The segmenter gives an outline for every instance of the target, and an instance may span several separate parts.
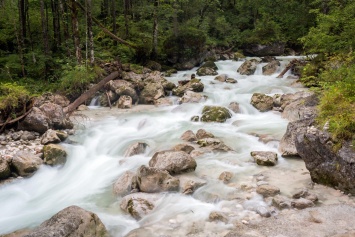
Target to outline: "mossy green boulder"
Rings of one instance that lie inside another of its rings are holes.
[[[201,120],[203,122],[217,122],[222,123],[226,121],[227,119],[231,118],[231,114],[227,108],[219,106],[206,106],[203,108]]]
[[[43,152],[44,160],[45,164],[54,166],[57,165],[64,165],[66,161],[67,155],[66,151],[65,150],[62,146],[55,144],[44,145]]]

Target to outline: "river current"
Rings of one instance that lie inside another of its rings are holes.
[[[250,104],[251,95],[255,92],[265,93],[270,95],[277,94],[294,93],[303,89],[293,87],[294,79],[287,79],[288,73],[281,79],[276,77],[291,58],[284,57],[280,69],[272,76],[263,76],[260,69],[266,64],[260,64],[253,76],[243,76],[236,72],[242,62],[226,60],[217,62],[218,74],[225,74],[237,80],[236,85],[215,81],[213,76],[198,76],[206,86],[203,93],[209,97],[205,102],[178,105],[176,97],[171,98],[177,102],[173,105],[129,112],[105,115],[105,109],[98,107],[91,107],[102,119],[90,121],[80,121],[83,129],[73,137],[78,143],[74,144],[64,143],[69,155],[67,162],[63,167],[42,166],[33,177],[16,181],[10,184],[0,187],[0,234],[8,233],[19,229],[35,227],[59,211],[71,205],[77,205],[98,215],[113,236],[122,236],[137,228],[145,229],[142,236],[177,236],[185,236],[189,234],[196,236],[222,236],[233,227],[233,222],[261,217],[252,209],[257,206],[268,206],[258,194],[241,191],[240,187],[255,186],[255,177],[262,173],[269,178],[268,182],[279,187],[284,195],[289,195],[297,188],[305,187],[310,181],[309,174],[300,159],[283,159],[278,151],[278,142],[285,132],[288,123],[278,112],[272,111],[261,113]],[[191,196],[178,193],[166,193],[158,202],[154,210],[138,222],[120,209],[121,197],[117,198],[113,195],[112,188],[114,181],[127,170],[135,171],[140,165],[147,164],[155,152],[168,149],[183,142],[179,137],[187,130],[197,131],[202,128],[213,134],[235,151],[224,153],[207,153],[196,158],[197,164],[195,175],[207,181],[206,185],[198,189]],[[223,123],[213,123],[191,122],[190,118],[195,115],[200,115],[204,105],[218,105],[227,107],[230,102],[239,102],[241,113],[232,113],[232,118]],[[277,152],[279,156],[278,164],[274,167],[261,167],[256,165],[250,155],[250,151],[270,151]],[[150,147],[144,154],[124,159],[124,154],[128,146],[136,142],[146,142]],[[232,221],[228,223],[206,221],[211,211],[221,211],[227,214]],[[191,74],[197,72],[195,68],[188,71],[183,71],[166,78],[173,82],[189,78]],[[234,174],[228,186],[218,179],[219,174],[226,170]],[[265,143],[259,140],[256,135],[267,135],[273,139]]]

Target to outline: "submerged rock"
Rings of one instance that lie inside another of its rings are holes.
[[[104,225],[101,221],[96,214],[93,213],[76,206],[71,206],[64,209],[56,214],[48,220],[44,222],[37,228],[24,236],[29,237],[46,237],[50,236],[61,237],[79,237],[83,236],[88,237],[108,237],[110,236]]]
[[[232,151],[232,148],[231,148],[223,143],[222,141],[216,138],[205,138],[197,141],[197,144],[201,146],[199,147],[206,148],[212,151],[223,151],[225,152]]]
[[[267,197],[274,196],[280,193],[280,189],[278,187],[271,185],[261,185],[257,187],[256,192],[260,194],[264,197]]]

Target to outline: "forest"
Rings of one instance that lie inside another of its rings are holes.
[[[355,55],[353,51],[355,44],[355,2],[351,0],[166,0],[96,0],[0,0],[0,110],[3,115],[18,116],[18,112],[32,97],[47,91],[61,92],[73,99],[86,90],[88,85],[100,81],[104,74],[101,66],[108,62],[117,61],[134,65],[147,65],[156,63],[162,71],[171,69],[172,65],[170,59],[178,54],[187,57],[194,55],[198,51],[214,51],[219,52],[230,51],[243,53],[243,49],[252,44],[264,44],[281,43],[285,45],[285,54],[318,55],[311,58],[303,69],[300,81],[320,94],[319,114],[318,118],[320,125],[329,120],[330,129],[337,139],[355,139],[355,94]]]

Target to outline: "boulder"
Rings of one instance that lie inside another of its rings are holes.
[[[219,74],[217,72],[218,68],[214,62],[212,61],[207,61],[199,68],[197,70],[196,74],[200,76],[215,75]]]
[[[260,194],[264,197],[267,197],[274,196],[280,193],[280,189],[278,187],[271,185],[261,185],[257,187],[256,192]]]
[[[186,152],[180,151],[161,151],[155,153],[149,162],[149,166],[155,168],[168,171],[171,174],[176,174],[188,172],[193,171],[196,169],[197,164],[195,160],[188,154]]]
[[[43,104],[49,102],[56,104],[62,107],[65,107],[69,105],[70,103],[69,99],[62,95],[57,94],[53,94],[49,92],[46,92],[36,99],[35,104],[34,102],[34,107],[39,107]]]
[[[290,104],[290,103],[302,98],[305,98],[314,95],[314,92],[306,91],[299,91],[299,92],[280,95],[282,96],[279,99],[280,106],[282,110],[284,110],[286,106]]]
[[[240,108],[239,103],[235,102],[231,102],[228,107],[228,108],[234,112],[235,113],[240,113]]]
[[[304,119],[300,120],[297,120],[289,123],[287,127],[286,132],[280,141],[279,148],[278,148],[280,152],[283,157],[292,157],[299,156],[298,152],[297,151],[295,143],[296,139],[297,136],[306,132],[308,126],[312,125],[314,121],[313,119]]]
[[[32,110],[19,125],[19,129],[33,131],[37,132],[41,134],[45,133],[50,127],[49,120],[47,116],[37,107],[33,107]]]
[[[203,110],[202,111],[201,121],[206,122],[217,122],[222,123],[226,121],[227,119],[231,118],[231,114],[227,108],[219,106],[204,106]]]
[[[57,132],[55,130],[49,129],[42,135],[41,140],[41,144],[46,145],[52,143],[60,143],[61,141],[61,139],[57,136]]]
[[[175,146],[174,145],[173,150],[178,151],[183,151],[189,154],[194,150],[196,149],[192,146],[187,144],[179,144]]]
[[[331,139],[331,135],[312,126],[307,128],[305,132],[298,134],[295,142],[296,148],[298,153],[304,161],[307,169],[309,170],[313,182],[314,182],[329,186],[334,187],[348,193],[355,195],[355,152],[350,142],[344,142],[341,148],[337,151],[334,150],[334,143]]]
[[[131,171],[127,171],[119,177],[116,181],[113,186],[113,193],[118,196],[124,196],[132,192],[137,191],[137,186],[136,182],[137,178],[135,173]]]
[[[141,219],[143,217],[149,213],[154,209],[155,205],[156,202],[161,198],[161,194],[143,193],[134,193],[128,195],[124,197],[123,198],[120,205],[121,209],[128,213],[134,218],[137,220]]]
[[[202,94],[191,91],[186,91],[180,100],[180,103],[198,103],[206,100],[207,98],[207,96],[203,95]]]
[[[279,209],[286,209],[291,207],[291,204],[290,199],[289,201],[286,197],[279,195],[275,195],[277,196],[274,196],[272,200],[272,204]]]
[[[299,198],[301,199],[298,199],[291,201],[291,206],[298,209],[304,209],[309,207],[313,207],[314,205],[314,203],[310,200],[303,198]]]
[[[317,110],[316,106],[318,105],[319,101],[316,94],[312,94],[312,95],[306,97],[302,97],[292,101],[285,106],[282,113],[282,117],[287,119],[290,121],[295,121],[301,119],[313,118],[317,115]]]
[[[141,192],[150,193],[162,192],[171,191],[178,191],[179,189],[179,179],[176,178],[172,176],[165,170],[161,170],[156,168],[148,167],[147,167],[143,165],[137,170],[137,181],[138,187]]]
[[[246,60],[236,71],[242,75],[253,75],[255,73],[257,66],[259,63],[259,61],[255,59],[250,59],[252,60]]]
[[[275,73],[279,67],[280,66],[280,62],[277,60],[273,60],[269,62],[268,63],[268,64],[262,67],[262,71],[263,75],[271,75]]]
[[[4,158],[0,156],[0,180],[7,179],[9,176],[10,178],[11,172],[10,167],[8,163],[5,158]]]
[[[12,166],[16,173],[19,175],[23,177],[27,177],[33,175],[39,168],[43,163],[43,160],[37,156],[30,152],[26,151],[20,151],[16,153],[12,159]]]
[[[122,97],[121,95],[117,102],[117,108],[123,109],[127,109],[132,108],[132,98],[130,96],[126,95],[122,95]]]
[[[65,150],[62,146],[55,144],[48,144],[43,147],[43,154],[44,162],[45,164],[54,166],[57,165],[64,165],[66,161],[67,157],[67,154]]]
[[[287,45],[283,42],[272,42],[274,43],[264,44],[249,44],[244,46],[243,50],[243,54],[249,56],[255,56],[259,57],[268,56],[276,56],[283,55],[283,54],[285,50],[285,45]]]
[[[234,84],[238,83],[238,81],[236,79],[232,78],[227,78],[225,82],[227,83]]]
[[[200,79],[195,78],[190,80],[185,84],[184,85],[180,85],[172,90],[172,94],[180,97],[184,95],[186,91],[201,92],[203,92],[204,88],[204,84],[202,83]]]
[[[278,160],[277,153],[273,152],[263,151],[252,151],[250,154],[254,159],[257,164],[263,166],[274,166]]]
[[[36,139],[36,133],[34,132],[27,131],[23,131],[22,136],[21,134],[21,138],[23,141],[27,141],[34,140]]]
[[[122,87],[116,90],[115,91],[116,94],[121,98],[123,96],[129,96],[131,98],[132,102],[132,103],[136,103],[138,100],[138,95],[134,88],[128,87]]]
[[[69,119],[67,119],[63,111],[63,108],[59,105],[52,103],[44,103],[44,104],[39,107],[39,108],[45,115],[48,119],[49,124],[50,128],[57,129],[71,129],[73,128],[73,124],[71,123]]]
[[[159,83],[151,82],[152,83],[147,83],[144,88],[141,92],[139,98],[139,102],[142,104],[154,104],[154,101],[164,96],[165,95],[163,86]]]
[[[233,173],[226,171],[225,171],[220,174],[218,179],[223,181],[224,183],[228,183],[232,178],[233,177]]]
[[[232,148],[231,148],[226,145],[220,140],[216,138],[205,138],[198,140],[197,143],[201,147],[205,148],[211,151],[220,151],[225,152],[232,151]]]
[[[154,105],[159,106],[169,106],[174,104],[174,103],[171,99],[167,97],[162,97],[164,98],[159,98],[159,99],[154,101]]]
[[[258,93],[254,93],[252,96],[251,101],[250,103],[257,109],[261,112],[265,112],[271,110],[272,110],[273,106],[273,98],[270,96],[264,94]]]
[[[190,174],[183,174],[175,176],[180,180],[180,192],[184,194],[191,194],[197,189],[207,184],[207,183],[205,180],[201,179],[194,175]]]
[[[90,237],[106,237],[110,236],[104,225],[101,221],[96,214],[85,210],[77,206],[69,206],[56,214],[29,233],[24,236],[29,237],[46,237],[50,236],[61,237],[83,237],[81,236]]]
[[[318,200],[318,199],[317,195],[310,193],[308,189],[304,188],[305,189],[302,189],[298,191],[291,196],[295,199],[297,199],[304,198],[313,202],[319,201]]]
[[[189,130],[185,132],[181,135],[180,139],[182,139],[182,140],[190,142],[197,141],[196,135],[195,135],[193,131]]]
[[[207,132],[207,131],[203,129],[199,129],[196,133],[196,135],[197,139],[212,138],[216,137],[212,134],[213,133]]]
[[[124,157],[128,157],[136,155],[145,153],[146,149],[148,146],[149,145],[143,142],[136,142],[138,143],[131,144],[127,149],[125,152]]]
[[[222,74],[217,76],[213,79],[221,82],[226,82],[227,78],[228,80],[228,75],[224,74]]]

